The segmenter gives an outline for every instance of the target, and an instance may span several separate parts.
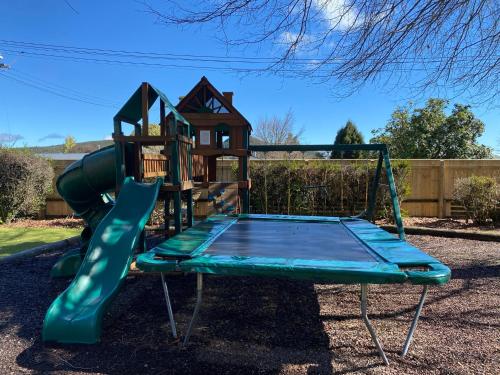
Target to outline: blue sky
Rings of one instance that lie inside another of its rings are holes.
[[[78,142],[108,138],[112,130],[112,117],[142,81],[149,81],[164,92],[175,103],[178,97],[185,94],[204,75],[221,91],[235,91],[234,104],[254,125],[264,116],[283,115],[289,108],[295,113],[296,129],[303,128],[303,143],[331,143],[338,129],[349,119],[354,120],[368,141],[371,129],[383,127],[396,107],[405,104],[412,94],[403,90],[388,92],[376,85],[369,85],[350,97],[340,100],[331,95],[336,83],[314,84],[303,79],[272,76],[241,75],[221,70],[189,69],[184,66],[197,63],[162,60],[162,64],[179,66],[159,67],[63,60],[47,56],[18,55],[7,44],[0,42],[0,53],[12,68],[8,73],[25,83],[0,76],[0,135],[10,134],[24,137],[15,144],[42,145],[62,143],[64,135],[74,135]],[[165,53],[227,56],[226,47],[215,39],[209,29],[192,28],[182,30],[157,23],[140,2],[127,0],[110,2],[69,0],[75,11],[63,0],[51,0],[42,2],[25,1],[3,2],[0,6],[0,39],[67,46]],[[486,125],[486,132],[479,141],[500,150],[500,109],[477,106],[472,109]],[[84,99],[105,104],[98,106],[67,99],[26,85],[26,82],[39,86],[46,83],[50,89],[66,96],[89,95]],[[274,46],[265,46],[256,56],[254,51],[246,52],[250,56],[266,57],[278,54]],[[229,55],[239,55],[243,53],[230,51]],[[459,97],[455,101],[467,103]],[[422,104],[421,96],[416,102]]]

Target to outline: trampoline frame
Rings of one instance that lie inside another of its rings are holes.
[[[360,285],[360,304],[361,318],[369,332],[372,340],[377,350],[380,357],[386,366],[390,364],[377,334],[368,317],[368,284],[364,283]],[[182,343],[183,348],[187,346],[194,326],[198,317],[203,298],[203,273],[196,273],[196,301],[192,316]],[[407,354],[423,308],[428,291],[428,285],[424,285],[408,332],[400,355],[403,357]],[[176,323],[172,311],[172,304],[168,292],[164,294],[173,337],[177,340]],[[164,277],[164,273],[161,273],[162,284],[166,292],[167,284]]]
[[[249,145],[249,151],[262,152],[283,151],[287,152],[300,151],[378,151],[378,157],[376,171],[370,187],[367,209],[352,219],[366,219],[372,222],[376,204],[376,196],[383,167],[384,167],[390,194],[393,211],[393,215],[400,241],[405,241],[405,234],[393,175],[387,145],[381,144],[341,145]],[[214,235],[209,236],[197,246],[192,245],[192,252],[184,251],[182,234],[175,237],[171,240],[177,241],[161,255],[166,257],[157,261],[154,249],[147,253],[142,254],[138,259],[138,266],[147,272],[160,272],[165,301],[173,337],[177,338],[176,324],[164,272],[179,270],[179,264],[188,259],[193,259],[207,249],[236,219],[231,223],[226,225]],[[413,284],[424,285],[401,352],[402,358],[407,354],[423,308],[430,284],[442,284],[448,281],[451,273],[447,267],[437,261],[427,265],[429,272],[411,270],[406,272],[408,278]],[[360,283],[360,307],[361,317],[381,358],[386,366],[389,362],[375,330],[368,317],[368,287],[369,279]],[[203,298],[203,271],[196,270],[196,303],[182,344],[184,348],[188,343],[199,313]],[[249,200],[248,191],[244,191],[245,195],[243,212],[249,213]],[[396,258],[389,248],[386,258],[389,262],[402,263],[394,261]],[[355,233],[356,237],[369,247],[368,241]],[[328,221],[329,217],[321,217],[316,220]],[[247,215],[248,219],[252,216],[255,218],[260,215]],[[290,218],[290,216],[283,216],[283,218]],[[412,259],[419,259],[418,255]],[[389,278],[385,282],[390,283]],[[279,219],[278,215],[273,215]],[[351,232],[353,228],[348,228]]]

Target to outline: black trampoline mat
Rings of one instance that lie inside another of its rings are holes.
[[[341,223],[321,223],[268,220],[239,220],[232,225],[213,242],[204,253],[211,255],[237,256],[326,260],[373,262],[377,260],[361,242]]]

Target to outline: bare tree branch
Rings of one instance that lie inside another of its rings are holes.
[[[171,0],[166,0],[167,6],[159,8],[146,3],[147,9],[163,23],[186,26],[191,25],[215,24],[221,31],[226,44],[233,47],[258,46],[274,47],[275,54],[265,70],[285,76],[299,76],[314,79],[318,82],[340,81],[347,96],[367,82],[378,81],[400,88],[402,81],[418,90],[433,88],[445,88],[461,93],[469,93],[472,98],[497,98],[499,92],[500,72],[500,2],[496,0],[311,0],[201,0],[191,7],[184,8]]]

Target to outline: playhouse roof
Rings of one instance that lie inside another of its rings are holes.
[[[227,98],[214,87],[204,75],[200,80],[189,92],[186,96],[184,96],[176,106],[176,109],[180,112],[186,115],[189,113],[201,113],[205,112],[204,109],[213,115],[221,115],[221,117],[231,114],[243,124],[247,126],[251,129],[251,124],[233,105],[230,99]]]
[[[114,119],[128,122],[133,124],[138,122],[142,117],[142,86],[139,87],[115,116]],[[166,95],[152,85],[148,83],[149,87],[148,94],[148,110],[150,109],[159,96],[165,104],[166,108],[170,111],[170,115],[175,116],[176,120],[188,124],[189,123],[179,112],[166,96]]]

